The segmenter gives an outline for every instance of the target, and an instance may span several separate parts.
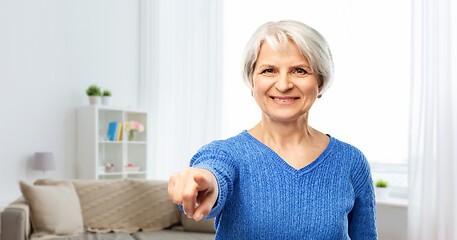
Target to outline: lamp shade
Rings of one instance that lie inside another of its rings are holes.
[[[34,158],[34,162],[33,169],[38,170],[47,171],[56,169],[55,164],[53,153],[49,152],[36,152]]]

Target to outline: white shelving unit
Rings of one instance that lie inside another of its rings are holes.
[[[147,174],[148,145],[147,133],[148,129],[147,122],[148,115],[146,111],[100,105],[90,105],[77,108],[77,170],[76,174],[77,178],[86,179],[111,179],[134,178],[147,179]],[[136,132],[135,138],[131,141],[128,140],[128,132],[123,128],[122,139],[118,141],[111,141],[107,140],[108,127],[110,122],[123,122],[136,121],[144,126],[144,132]],[[124,166],[130,163],[134,164],[140,168],[138,172],[128,172],[124,170]],[[106,161],[114,164],[114,171],[110,172],[105,172],[103,166]]]

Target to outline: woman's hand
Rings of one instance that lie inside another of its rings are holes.
[[[189,218],[193,218],[197,221],[208,215],[218,199],[218,185],[215,176],[208,170],[190,167],[180,172],[173,174],[170,178],[168,186],[168,193],[170,198],[174,203],[182,205],[185,213]]]

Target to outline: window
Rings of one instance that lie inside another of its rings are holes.
[[[224,65],[223,136],[228,137],[235,135],[244,129],[251,129],[260,119],[260,111],[241,78],[241,60],[245,44],[257,27],[266,22],[287,19],[302,21],[322,33],[329,43],[334,58],[335,68],[335,76],[333,85],[313,107],[310,114],[310,125],[319,130],[357,147],[365,154],[372,166],[374,180],[387,177],[391,184],[406,187],[407,183],[408,132],[410,87],[410,34],[411,10],[409,1],[366,1],[362,0],[306,1],[294,0],[274,1],[255,0],[257,1],[224,1]],[[385,169],[397,169],[402,177],[386,175]],[[384,169],[378,173],[377,169]]]

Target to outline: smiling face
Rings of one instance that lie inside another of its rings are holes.
[[[308,112],[318,96],[319,90],[319,76],[312,73],[307,59],[302,56],[294,42],[289,41],[288,46],[282,46],[281,50],[276,51],[267,43],[262,43],[256,63],[253,75],[253,84],[252,93],[257,103],[262,110],[264,116],[274,121],[283,122],[290,122],[299,120],[301,118],[306,118]]]

